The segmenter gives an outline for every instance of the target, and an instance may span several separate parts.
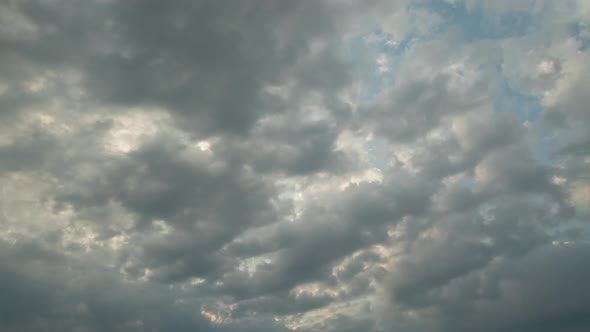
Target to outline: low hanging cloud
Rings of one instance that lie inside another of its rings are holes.
[[[0,5],[0,283],[0,331],[46,331],[236,331],[513,331],[580,332],[590,330],[587,286],[590,243],[590,148],[589,75],[590,15],[585,1],[371,1],[364,3],[349,1],[100,1],[77,3],[60,1],[10,1]]]

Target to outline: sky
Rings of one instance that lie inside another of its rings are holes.
[[[11,0],[0,3],[0,331],[262,332],[587,332],[590,326],[590,4],[588,0],[317,0],[171,1],[149,0],[43,1]]]

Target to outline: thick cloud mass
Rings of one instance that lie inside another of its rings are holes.
[[[183,331],[239,332],[243,331],[560,332],[589,332],[590,224],[590,6],[586,0],[550,0],[298,1],[40,1],[14,0],[0,5],[0,332]]]

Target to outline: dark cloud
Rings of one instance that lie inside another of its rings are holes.
[[[48,153],[56,148],[56,143],[54,138],[47,133],[37,129],[33,128],[20,137],[14,137],[12,142],[0,146],[0,161],[3,166],[0,172],[5,172],[29,170],[38,168],[42,168],[45,161],[51,157]]]
[[[347,1],[102,1],[81,3],[12,1],[0,5],[0,289],[0,331],[428,331],[586,331],[590,325],[585,309],[590,205],[588,129],[588,58],[583,43],[590,18],[583,2],[532,4],[521,1],[450,1],[447,5],[394,1],[371,1],[360,5]]]
[[[404,174],[407,178],[393,177],[383,184],[367,183],[351,186],[338,195],[332,193],[319,202],[311,202],[299,220],[293,223],[288,222],[265,239],[256,238],[243,240],[237,243],[233,250],[241,248],[253,248],[257,255],[268,254],[272,256],[271,262],[261,264],[253,275],[238,271],[227,274],[223,280],[225,289],[239,297],[283,291],[302,283],[321,281],[331,283],[331,268],[345,257],[360,249],[388,241],[387,228],[398,224],[404,215],[421,215],[429,209],[432,186],[417,178]]]
[[[473,87],[474,91],[463,96],[455,93],[450,86],[450,76],[441,73],[433,78],[421,80],[402,81],[399,86],[392,90],[391,95],[386,97],[382,105],[377,105],[375,113],[376,132],[381,135],[392,138],[394,140],[411,141],[426,134],[433,128],[437,126],[443,118],[456,112],[463,112],[473,108],[487,101],[479,99],[485,92],[485,83],[476,82]]]
[[[305,114],[292,114],[285,118],[281,118],[276,121],[271,120],[255,129],[248,141],[236,140],[218,142],[214,147],[221,149],[220,153],[234,162],[252,165],[256,171],[264,173],[283,172],[292,175],[303,175],[325,171],[334,172],[344,172],[354,167],[354,160],[341,151],[337,151],[336,142],[338,135],[338,128],[333,124],[334,118],[321,121],[301,121]]]
[[[65,330],[78,331],[97,331],[106,329],[114,331],[140,331],[150,328],[162,331],[214,330],[207,321],[198,314],[191,313],[189,308],[178,305],[174,309],[168,306],[174,295],[152,287],[135,283],[127,283],[113,278],[107,267],[100,265],[100,261],[91,261],[83,262],[76,258],[64,256],[60,253],[32,242],[19,243],[13,244],[2,242],[2,273],[0,278],[2,291],[5,295],[0,303],[3,309],[0,318],[0,325],[3,330],[18,331]]]
[[[196,3],[188,1],[166,4],[157,1],[115,2],[99,2],[83,5],[73,5],[59,1],[48,3],[23,3],[10,7],[35,28],[35,37],[6,41],[7,71],[23,80],[25,75],[35,77],[26,67],[35,66],[37,71],[54,71],[65,68],[81,74],[81,88],[86,98],[101,103],[126,106],[157,106],[165,108],[174,114],[180,125],[198,135],[219,131],[243,135],[263,114],[281,112],[285,105],[266,104],[263,91],[264,87],[280,84],[288,78],[295,80],[297,90],[324,90],[335,91],[349,81],[351,67],[339,53],[331,37],[337,32],[337,22],[342,19],[332,13],[341,10],[327,3],[305,2],[282,4],[265,1],[248,1],[237,4],[229,1]],[[15,103],[31,97],[17,93],[12,95]],[[313,50],[313,42],[326,43],[320,50]]]
[[[588,290],[583,281],[587,272],[583,267],[588,253],[588,245],[575,245],[547,246],[538,249],[523,257],[497,260],[488,266],[438,289],[425,305],[423,318],[438,331],[467,331],[475,326],[484,331],[494,331],[500,329],[511,331],[583,331],[588,325],[584,300],[587,296]]]
[[[136,239],[140,245],[130,251],[133,266],[154,269],[154,278],[171,281],[206,275],[220,268],[224,260],[219,252],[223,245],[250,227],[261,226],[277,220],[278,214],[272,203],[274,192],[272,187],[249,173],[240,165],[228,164],[209,153],[165,137],[158,137],[123,158],[117,160],[98,177],[79,185],[67,186],[58,194],[56,204],[61,207],[70,206],[80,210],[104,206],[109,202],[116,202],[135,215]],[[105,222],[97,219],[97,223]]]

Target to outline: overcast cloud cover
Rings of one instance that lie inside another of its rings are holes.
[[[0,6],[0,332],[42,331],[271,332],[386,332],[590,332],[590,2],[586,0],[553,0],[189,1],[132,0],[48,1],[6,0]]]

